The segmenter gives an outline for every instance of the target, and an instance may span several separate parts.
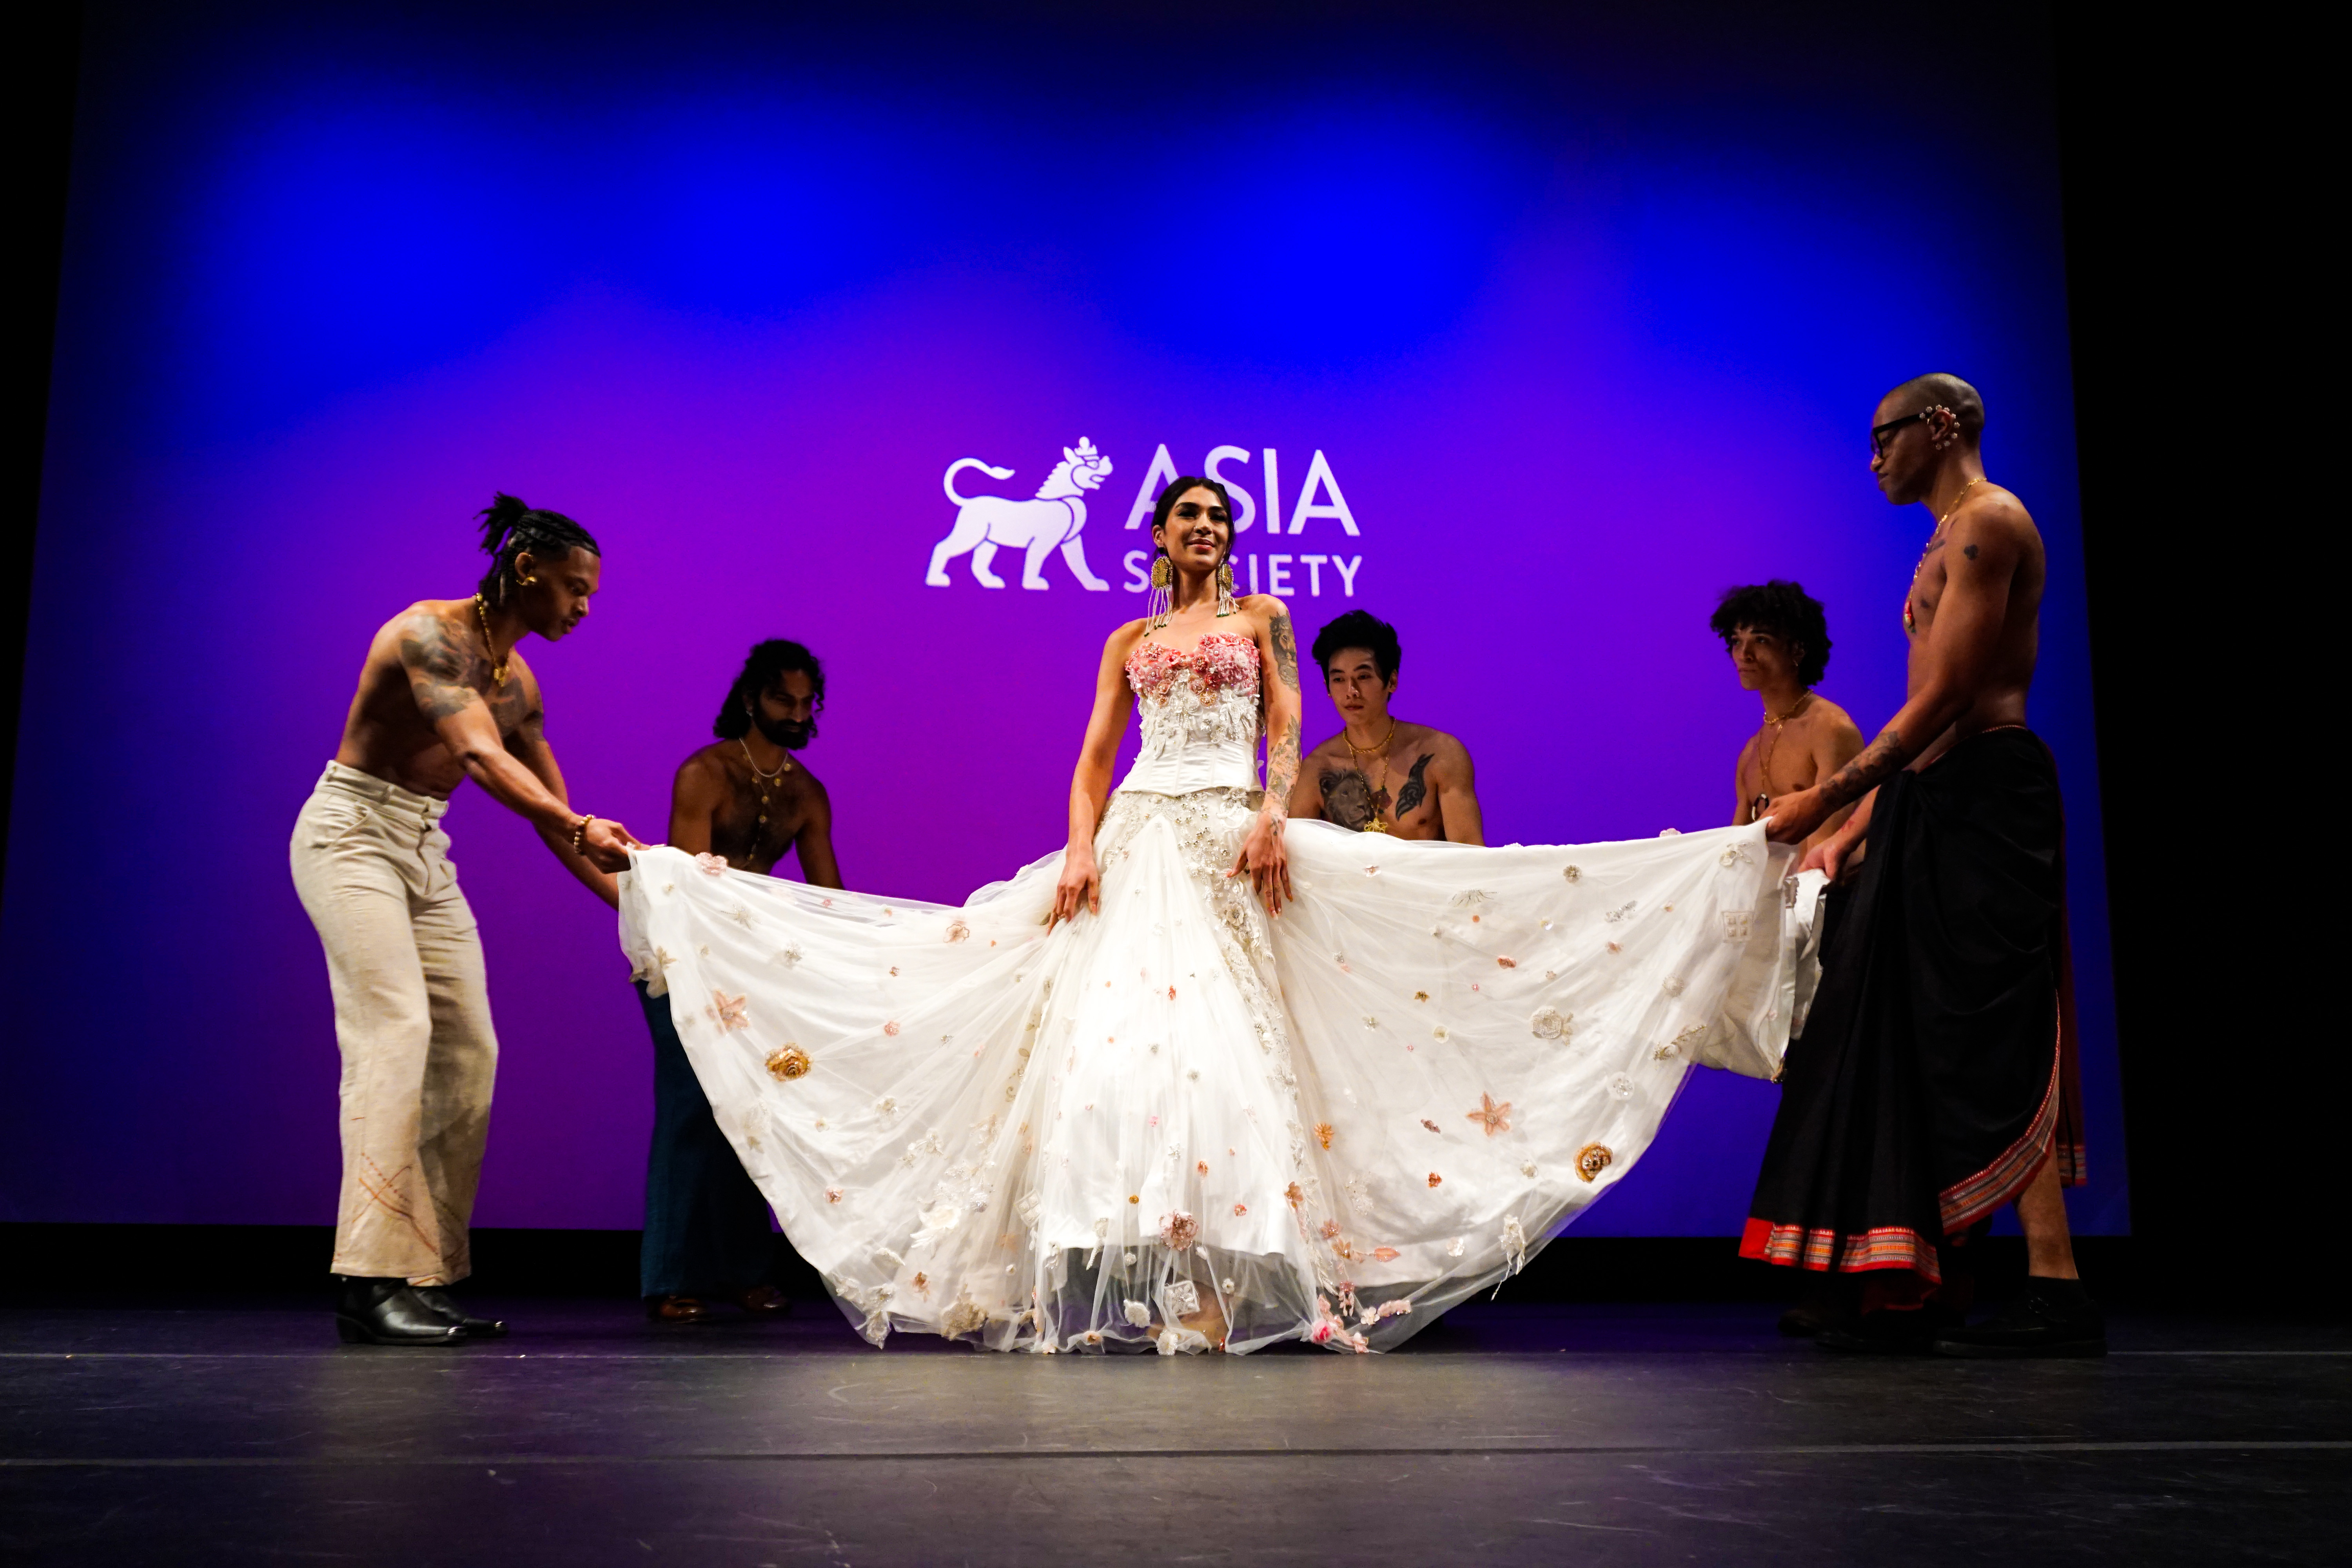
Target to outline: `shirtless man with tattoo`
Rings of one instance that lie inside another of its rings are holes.
[[[1725,641],[1741,686],[1759,695],[1764,722],[1742,749],[1736,765],[1734,826],[1750,825],[1771,798],[1808,788],[1849,763],[1864,746],[1859,729],[1844,710],[1814,690],[1825,671],[1831,647],[1823,607],[1794,582],[1775,581],[1727,590],[1711,618],[1710,626]],[[1825,840],[1845,819],[1851,805],[1832,814],[1808,841],[1808,846]]]
[[[791,1304],[771,1278],[777,1259],[768,1205],[721,1132],[676,1029],[667,994],[653,992],[654,973],[646,971],[634,982],[654,1041],[655,1122],[647,1169],[646,1215],[641,1247],[641,1291],[650,1318],[673,1324],[707,1321],[710,1299],[729,1300],[754,1317],[780,1317]],[[676,773],[668,834],[673,847],[719,857],[735,869],[770,874],[788,852],[795,853],[805,882],[836,889],[844,887],[830,837],[832,808],[824,786],[796,755],[814,739],[825,696],[823,668],[808,648],[793,640],[773,639],[756,644],[725,697],[712,729],[719,741],[690,754]]]
[[[1853,816],[1807,851],[1803,864],[1841,878],[1865,839],[1869,845],[1804,1031],[1788,1055],[1782,1096],[1743,1248],[1748,1256],[1870,1275],[1883,1310],[1820,1340],[1843,1350],[1927,1349],[1959,1355],[2099,1354],[2105,1348],[2101,1319],[2078,1281],[2060,1187],[2080,1182],[2083,1156],[2063,921],[2063,819],[2054,762],[2025,725],[2046,568],[2042,539],[2018,497],[1987,478],[1979,450],[1986,412],[1978,390],[1955,376],[1936,374],[1906,382],[1884,397],[1871,419],[1872,470],[1890,503],[1924,506],[1934,521],[1900,609],[1910,643],[1907,701],[1865,749],[1822,782],[1769,802],[1771,839],[1807,843],[1843,807]],[[1932,1311],[1944,1249],[1967,1238],[2011,1202],[2026,1236],[2029,1279],[2021,1301],[1990,1323],[1969,1329]],[[1915,1094],[1888,1094],[1887,1084],[1918,1085]],[[1913,1281],[1907,1302],[1887,1281]]]
[[[467,1229],[480,1169],[497,1055],[477,925],[456,878],[439,821],[455,789],[468,779],[533,825],[560,862],[609,902],[636,840],[618,822],[573,812],[545,731],[539,685],[516,646],[530,633],[557,641],[585,617],[601,579],[596,542],[573,521],[501,494],[481,516],[491,566],[473,597],[416,602],[383,626],[372,641],[338,751],[298,818],[289,852],[296,888],[326,950],[342,1065],[340,1089],[343,1171],[332,1269],[342,1279],[337,1325],[345,1341],[442,1345],[503,1334],[504,1324],[465,1315],[445,1289],[470,1273]]]
[[[1321,818],[1350,829],[1475,845],[1483,844],[1483,826],[1469,753],[1458,739],[1431,727],[1395,721],[1389,712],[1401,663],[1401,648],[1394,628],[1362,610],[1342,614],[1318,633],[1310,650],[1344,725],[1341,731],[1316,747],[1305,759],[1288,804],[1290,816]]]

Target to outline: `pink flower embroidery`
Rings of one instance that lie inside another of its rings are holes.
[[[1211,633],[1202,637],[1195,648],[1184,651],[1148,640],[1139,642],[1127,660],[1126,672],[1131,688],[1148,700],[1163,702],[1175,693],[1180,677],[1190,676],[1192,689],[1203,697],[1222,689],[1235,689],[1253,694],[1257,690],[1260,661],[1254,639],[1230,633]]]
[[[723,875],[730,868],[724,858],[712,854],[701,853],[695,857],[696,864],[706,875],[716,877]]]
[[[1233,1205],[1233,1214],[1237,1217],[1245,1215],[1247,1212],[1246,1204],[1237,1203]]]
[[[900,1026],[896,1020],[887,1021],[883,1027],[883,1031],[887,1037],[897,1037],[900,1032]]]
[[[1179,1251],[1189,1249],[1199,1237],[1200,1223],[1196,1216],[1188,1212],[1179,1210],[1161,1216],[1159,1234],[1163,1245]]]

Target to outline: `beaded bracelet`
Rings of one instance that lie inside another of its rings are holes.
[[[596,819],[592,816],[583,816],[572,836],[572,848],[575,854],[584,854],[584,836],[590,825]]]

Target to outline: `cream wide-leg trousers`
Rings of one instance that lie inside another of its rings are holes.
[[[326,951],[341,1055],[341,1182],[332,1270],[344,1276],[402,1277],[418,1285],[451,1284],[470,1273],[468,1226],[483,1156],[497,1054],[478,927],[446,854],[450,841],[438,825],[447,802],[411,792],[331,761],[298,818],[289,849],[293,881]]]

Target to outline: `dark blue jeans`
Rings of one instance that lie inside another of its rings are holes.
[[[636,983],[654,1045],[655,1119],[647,1171],[645,1226],[641,1253],[641,1294],[646,1297],[709,1294],[772,1282],[777,1255],[767,1205],[720,1131],[676,1031],[667,997],[648,996],[644,983]]]

